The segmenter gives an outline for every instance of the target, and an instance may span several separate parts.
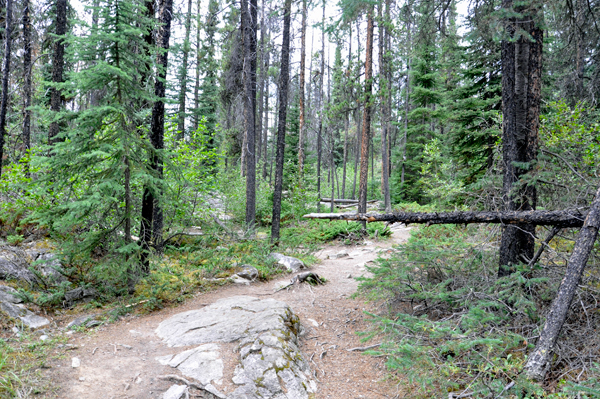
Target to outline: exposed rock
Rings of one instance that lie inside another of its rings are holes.
[[[20,304],[16,304],[8,302],[0,302],[0,309],[11,317],[17,319],[21,320],[23,324],[32,329],[40,328],[51,323],[49,320],[43,317],[35,315],[35,314]]]
[[[66,329],[69,329],[78,327],[83,325],[91,321],[95,320],[95,315],[84,315],[72,320],[68,325],[67,323]]]
[[[32,285],[37,283],[37,279],[35,275],[29,268],[28,256],[24,251],[16,247],[9,246],[5,246],[0,249],[0,279],[15,279],[25,281]]]
[[[252,398],[273,399],[308,399],[310,393],[316,391],[316,384],[311,380],[309,367],[298,347],[297,335],[301,328],[298,318],[286,303],[272,299],[261,299],[244,296],[238,296],[220,300],[202,309],[178,314],[162,322],[155,332],[170,346],[180,346],[206,344],[173,356],[160,358],[161,363],[176,367],[184,374],[200,380],[208,378],[203,370],[218,359],[218,347],[214,342],[239,342],[240,363],[237,367],[232,381],[239,386],[234,392],[227,396],[228,399],[248,399]],[[188,361],[188,367],[180,367]],[[192,363],[198,365],[191,368]],[[222,363],[215,368],[222,367]]]
[[[223,376],[223,361],[220,355],[220,349],[218,345],[214,344],[205,344],[193,349],[188,350],[175,355],[162,356],[157,359],[160,363],[178,369],[186,376],[196,379],[204,385],[214,382],[221,385]]]
[[[95,298],[97,294],[96,290],[90,288],[86,288],[78,287],[65,293],[65,301],[68,303],[72,303],[78,300],[90,298],[89,299]]]
[[[163,399],[180,399],[184,397],[188,389],[186,385],[172,385],[163,395]]]
[[[20,303],[24,302],[23,301],[18,295],[17,291],[13,288],[9,286],[0,285],[0,302],[7,302],[15,304]]]
[[[277,261],[278,264],[285,266],[287,270],[293,272],[297,272],[305,268],[306,268],[303,262],[296,258],[288,256],[283,255],[279,253],[270,253],[270,257]]]
[[[242,265],[241,268],[242,270],[236,273],[238,276],[244,279],[252,281],[255,280],[258,276],[258,271],[255,267],[248,265]]]
[[[342,258],[350,256],[349,255],[347,251],[342,250],[342,251],[339,252],[335,254],[331,255],[330,254],[330,259],[337,259]]]
[[[68,280],[62,273],[62,265],[56,255],[52,253],[45,253],[39,255],[36,261],[36,267],[44,278],[48,282],[52,284],[59,284]]]

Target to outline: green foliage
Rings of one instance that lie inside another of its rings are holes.
[[[373,317],[380,331],[388,337],[379,352],[389,356],[388,367],[402,375],[425,397],[430,393],[471,391],[480,397],[498,395],[510,381],[519,381],[518,389],[525,389],[519,376],[532,333],[531,326],[536,326],[540,320],[539,300],[543,292],[552,289],[545,278],[535,277],[523,270],[505,278],[497,279],[497,255],[493,249],[482,245],[471,237],[486,233],[484,228],[462,228],[448,225],[414,229],[407,243],[399,246],[397,253],[389,259],[381,259],[377,266],[370,268],[374,275],[362,282],[361,289],[376,298],[385,299],[390,307],[391,317]]]

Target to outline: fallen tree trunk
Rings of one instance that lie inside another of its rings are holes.
[[[538,381],[543,381],[547,372],[550,367],[555,345],[565,320],[583,273],[590,253],[595,243],[600,225],[600,188],[599,188],[576,242],[572,253],[569,259],[565,275],[561,283],[556,297],[548,315],[539,339],[525,366],[525,371],[528,378]]]
[[[358,203],[358,200],[350,199],[333,199],[334,204],[335,203],[344,203],[348,204],[353,203]],[[332,200],[331,198],[321,198],[320,201],[330,203]]]
[[[412,224],[460,224],[483,223],[516,224],[526,224],[556,226],[561,228],[576,227],[582,227],[587,214],[576,210],[563,210],[561,211],[528,211],[492,212],[488,211],[478,212],[456,212],[434,213],[418,213],[396,212],[388,214],[368,213],[363,214],[353,213],[313,213],[302,216],[305,218],[337,220],[398,223]]]

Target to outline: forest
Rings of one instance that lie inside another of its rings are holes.
[[[0,0],[1,81],[0,92],[0,253],[13,253],[34,243],[53,249],[52,265],[63,277],[53,280],[31,267],[37,282],[16,280],[0,270],[0,275],[28,302],[49,313],[65,308],[65,295],[77,287],[95,292],[94,307],[143,303],[146,312],[168,306],[207,288],[206,278],[231,274],[231,260],[260,262],[259,277],[266,281],[278,273],[266,260],[272,249],[311,258],[311,251],[328,241],[354,242],[388,234],[386,223],[414,224],[410,239],[389,257],[370,267],[371,277],[361,279],[359,294],[382,305],[386,312],[372,315],[371,336],[385,337],[381,346],[366,353],[385,357],[390,376],[415,388],[414,398],[435,394],[450,397],[599,397],[600,245],[596,239],[600,221],[600,1],[596,0],[346,0],[330,1],[186,0]],[[0,337],[0,375],[15,351]],[[0,394],[10,398],[16,378],[0,376]],[[10,331],[11,322],[3,320],[0,331]]]

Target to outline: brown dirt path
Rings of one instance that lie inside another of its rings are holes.
[[[274,298],[286,302],[298,315],[307,332],[300,340],[301,347],[319,383],[316,397],[340,399],[365,398],[394,398],[399,396],[398,388],[393,382],[385,380],[385,359],[366,356],[359,351],[348,352],[347,349],[366,346],[378,342],[361,343],[356,333],[369,329],[364,310],[373,310],[373,305],[351,297],[359,283],[353,278],[366,273],[364,265],[389,251],[392,246],[407,239],[409,230],[403,226],[394,227],[392,238],[357,246],[329,245],[315,255],[321,259],[320,263],[312,267],[312,271],[327,279],[326,285],[314,287],[304,284],[274,293],[273,287],[279,281],[289,281],[290,274],[273,281],[248,285],[230,285],[208,293],[200,293],[180,306],[141,316],[132,315],[91,332],[76,332],[69,335],[69,342],[77,349],[57,348],[57,354],[63,354],[62,358],[49,364],[50,368],[41,370],[57,388],[43,396],[48,398],[91,399],[160,398],[172,383],[157,378],[167,374],[178,374],[177,370],[158,364],[156,357],[174,353],[182,349],[167,348],[153,332],[159,323],[174,314],[204,306],[224,297],[243,295]],[[225,380],[230,376],[238,354],[232,354],[230,363],[226,361]],[[216,387],[226,393],[231,391],[231,386],[225,383]],[[72,368],[72,357],[78,357],[81,367]],[[351,256],[331,259],[342,251],[347,251]]]

